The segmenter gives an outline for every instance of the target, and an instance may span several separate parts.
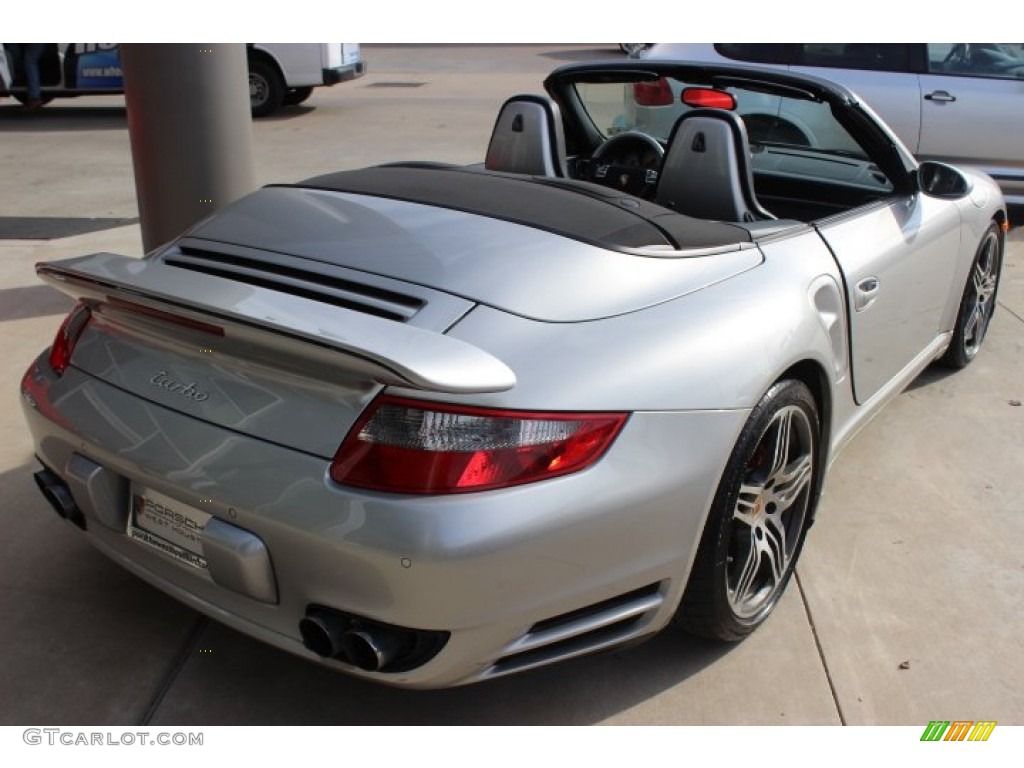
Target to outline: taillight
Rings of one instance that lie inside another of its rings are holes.
[[[666,77],[660,77],[656,81],[636,83],[633,87],[634,93],[634,100],[638,106],[670,106],[674,101],[671,87]]]
[[[49,363],[54,372],[59,375],[63,375],[69,365],[75,345],[83,332],[90,318],[89,306],[80,300],[72,309],[60,326],[51,347],[49,355]]]
[[[370,489],[400,493],[429,494],[458,493],[494,489],[528,483],[572,473],[592,465],[603,455],[626,421],[626,413],[562,413],[510,411],[456,406],[384,396],[375,401],[350,432],[335,455],[329,474],[336,483]]]

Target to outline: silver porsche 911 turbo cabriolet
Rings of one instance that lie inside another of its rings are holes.
[[[38,265],[41,279],[78,299],[53,341],[22,378],[23,406],[42,467],[35,478],[48,501],[109,557],[179,600],[247,634],[330,667],[384,683],[425,689],[476,682],[649,637],[671,623],[725,641],[741,639],[767,619],[791,577],[832,459],[866,421],[934,360],[962,368],[978,354],[994,309],[1007,217],[999,189],[984,175],[915,159],[855,94],[820,79],[742,67],[642,60],[566,66],[548,76],[545,96],[516,96],[501,107],[484,163],[466,168],[419,161],[341,172],[260,190],[223,209],[141,260],[105,253]],[[794,114],[802,121],[800,142],[789,128]]]

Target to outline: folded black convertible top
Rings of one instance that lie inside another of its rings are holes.
[[[681,249],[713,247],[751,241],[751,235],[746,229],[734,225],[691,218],[629,195],[586,182],[509,174],[455,166],[410,163],[380,166],[319,176],[299,182],[293,186],[378,196],[457,210],[521,224],[608,248],[666,246]]]

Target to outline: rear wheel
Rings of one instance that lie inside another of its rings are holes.
[[[311,86],[288,89],[283,100],[284,105],[288,106],[292,106],[300,104],[307,100],[313,92],[313,88]]]
[[[249,60],[250,107],[253,117],[263,117],[271,114],[281,107],[285,94],[285,88],[283,80],[275,66],[263,59],[258,58]]]
[[[675,621],[692,634],[728,641],[740,640],[764,622],[780,598],[792,574],[801,548],[816,496],[820,424],[814,398],[803,382],[787,380],[775,384],[754,408],[729,459],[713,503],[688,584]]]
[[[952,340],[941,361],[946,365],[958,369],[965,367],[974,359],[981,347],[987,332],[994,311],[1002,261],[1002,240],[999,226],[993,222],[986,231],[979,245],[962,298]]]

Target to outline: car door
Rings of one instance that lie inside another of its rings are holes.
[[[916,194],[887,200],[820,222],[817,228],[833,253],[843,273],[847,291],[851,337],[851,358],[856,402],[864,403],[913,361],[943,330],[942,319],[955,276],[960,239],[960,218],[956,207],[949,202]]]
[[[908,44],[864,43],[830,44],[826,43],[805,43],[792,46],[790,54],[792,58],[790,70],[824,78],[838,83],[855,92],[882,118],[912,152],[917,152],[921,127],[920,86],[918,75],[911,71],[911,49]]]
[[[994,177],[1007,195],[1024,197],[1024,132],[1020,126],[1024,108],[1024,54],[1021,44],[927,44],[927,71],[921,74],[921,137],[918,153],[920,157],[958,164],[976,165]]]

